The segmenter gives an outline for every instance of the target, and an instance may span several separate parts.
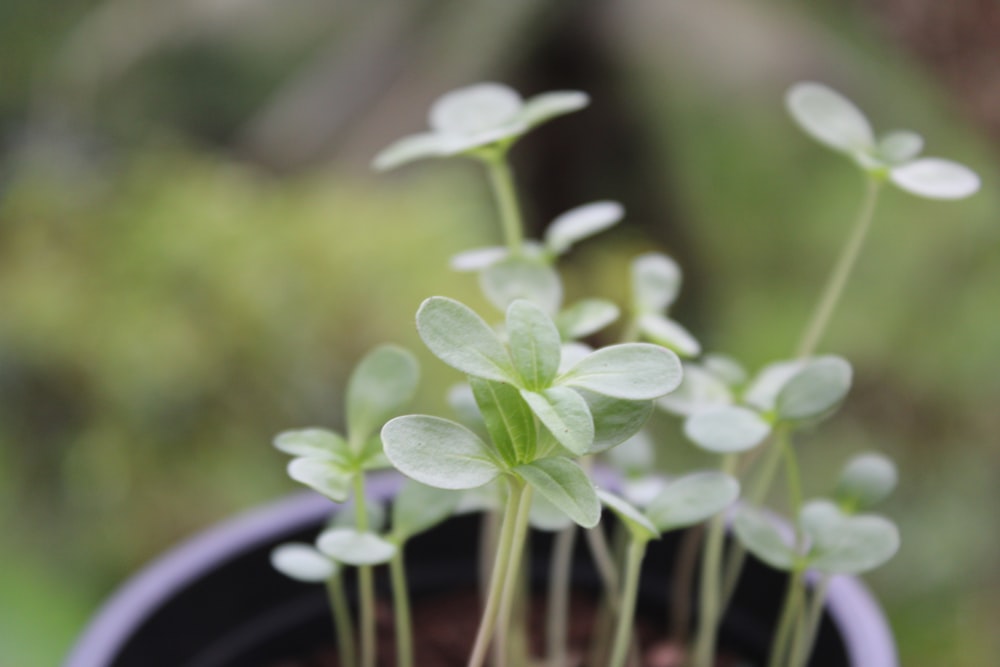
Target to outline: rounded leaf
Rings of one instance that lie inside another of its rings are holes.
[[[529,522],[533,529],[549,532],[560,531],[572,525],[572,521],[567,514],[555,506],[544,496],[540,494],[533,494],[531,507],[529,513]]]
[[[697,357],[701,352],[701,345],[689,331],[677,322],[664,316],[653,313],[646,313],[638,318],[638,327],[648,340],[671,349],[682,357]]]
[[[706,354],[702,360],[702,364],[705,370],[709,372],[721,380],[727,385],[731,387],[743,385],[747,381],[748,377],[746,370],[738,361],[726,355],[718,354]]]
[[[696,364],[686,362],[683,367],[683,380],[676,390],[657,400],[656,404],[662,409],[672,414],[683,416],[688,416],[708,408],[731,404],[733,400],[733,395],[727,384],[715,374]]]
[[[539,390],[549,386],[558,372],[561,354],[561,338],[556,326],[540,307],[528,301],[516,300],[507,308],[506,323],[510,355],[523,386],[532,390]]]
[[[353,371],[346,390],[347,419],[351,442],[362,443],[379,430],[383,423],[400,412],[415,395],[419,378],[419,366],[415,356],[401,347],[386,345],[376,348],[365,356]]]
[[[885,134],[879,140],[877,148],[877,155],[885,162],[891,165],[898,165],[913,159],[918,155],[923,148],[924,141],[920,135],[911,131],[894,131]]]
[[[500,381],[512,381],[516,376],[507,351],[494,331],[479,315],[460,302],[444,297],[432,297],[424,301],[417,313],[417,329],[423,341],[436,356],[450,366],[469,375]]]
[[[584,390],[578,390],[587,403],[593,421],[594,429],[593,441],[587,453],[591,454],[598,453],[611,449],[631,438],[644,426],[653,410],[653,402],[648,400],[636,401],[616,398]]]
[[[585,93],[578,91],[552,91],[534,96],[527,101],[519,115],[519,119],[530,127],[534,127],[551,119],[586,107],[589,103],[589,96]]]
[[[890,180],[900,188],[915,195],[928,198],[948,200],[966,198],[980,189],[980,179],[976,173],[964,165],[948,160],[937,158],[923,158],[893,168],[890,172]]]
[[[791,570],[798,558],[794,550],[786,541],[784,537],[772,520],[760,511],[748,507],[742,509],[737,513],[733,522],[733,528],[737,537],[747,550],[760,560],[777,569],[784,570]]]
[[[828,413],[842,402],[850,388],[852,379],[852,368],[847,361],[839,357],[828,356],[808,360],[781,388],[776,398],[775,405],[776,414],[781,420],[796,421],[816,418]]]
[[[275,448],[285,453],[301,457],[307,457],[330,458],[345,461],[349,459],[350,453],[347,443],[340,435],[326,429],[316,428],[291,430],[280,433],[273,441]]]
[[[551,457],[516,467],[514,471],[552,504],[584,528],[592,528],[599,522],[601,507],[592,482],[578,465],[568,459],[560,457]]]
[[[892,460],[881,454],[872,452],[858,455],[852,458],[843,469],[836,488],[835,495],[841,505],[856,511],[870,508],[888,497],[894,489],[899,478],[896,467]]]
[[[541,307],[546,313],[553,315],[558,311],[562,301],[562,284],[556,271],[541,259],[527,256],[511,256],[490,265],[479,274],[479,283],[484,293],[491,303],[501,311],[506,311],[510,304],[519,299],[527,300]]]
[[[356,566],[379,565],[387,562],[393,558],[397,551],[396,545],[370,532],[363,532],[350,528],[332,528],[321,533],[317,540],[317,547],[322,553],[339,562]]]
[[[786,383],[804,366],[805,362],[801,360],[791,360],[772,363],[762,369],[755,377],[743,395],[744,402],[766,413],[774,410],[778,395]]]
[[[684,433],[695,444],[708,451],[725,454],[746,451],[760,444],[771,433],[771,425],[753,410],[739,406],[717,406],[700,411],[686,418],[684,425]]]
[[[661,313],[675,301],[679,292],[682,280],[682,274],[680,268],[674,260],[660,253],[649,253],[636,258],[632,264],[632,280],[633,300],[637,313]]]
[[[404,474],[424,484],[443,489],[469,489],[488,483],[500,473],[500,467],[491,448],[471,431],[457,423],[436,417],[421,415],[410,415],[396,418],[388,422],[382,429],[382,438],[385,452],[393,465]]]
[[[450,154],[447,140],[437,133],[422,133],[405,137],[395,142],[378,153],[371,164],[376,171],[386,171],[420,159],[438,157]]]
[[[660,533],[655,525],[641,512],[625,500],[613,494],[598,489],[597,494],[603,505],[612,510],[627,528],[633,540],[644,542],[658,538]]]
[[[559,383],[613,397],[631,400],[651,400],[664,395],[677,388],[682,378],[681,362],[675,353],[659,346],[642,343],[627,343],[601,348],[584,358],[558,379]]]
[[[505,124],[515,119],[522,108],[523,101],[520,95],[509,87],[499,83],[485,82],[450,91],[436,100],[430,110],[428,120],[431,128],[438,132],[447,134],[468,135],[485,131]]]
[[[454,514],[463,495],[456,491],[431,487],[409,479],[397,495],[392,506],[392,537],[401,543],[413,536],[424,532]]]
[[[499,246],[493,247],[478,248],[466,251],[453,256],[450,261],[450,265],[453,270],[462,272],[473,271],[480,271],[505,258],[510,253],[506,247]]]
[[[735,479],[724,473],[711,471],[692,473],[667,483],[663,489],[651,500],[646,510],[646,515],[660,533],[700,523],[726,509],[739,497],[740,485]]]
[[[574,208],[556,217],[550,224],[545,233],[545,244],[550,251],[557,255],[563,254],[574,244],[613,226],[624,217],[624,207],[616,201],[599,201]]]
[[[853,153],[870,151],[874,146],[874,137],[870,124],[862,112],[846,97],[824,85],[810,82],[794,84],[786,94],[786,106],[792,117],[805,132],[820,142],[838,151]]]
[[[558,314],[556,323],[562,338],[566,340],[572,340],[588,336],[602,329],[617,320],[620,314],[619,308],[612,302],[600,299],[583,299],[575,303]]]
[[[284,575],[296,580],[309,583],[318,583],[327,581],[338,572],[339,566],[311,545],[300,543],[286,543],[275,548],[270,555],[270,560],[273,567]]]
[[[291,460],[287,467],[287,473],[292,479],[308,486],[336,502],[345,502],[351,493],[351,485],[354,473],[332,460],[323,458],[303,457]]]
[[[510,384],[474,378],[469,379],[478,413],[486,427],[490,439],[503,460],[511,465],[529,460],[534,457],[537,439],[536,427],[534,414],[522,396],[520,390]]]
[[[860,574],[871,570],[885,563],[898,551],[900,543],[899,533],[894,523],[884,517],[873,515],[858,515],[847,517],[837,523],[828,524],[820,542],[809,554],[809,566],[819,571],[831,574]]]
[[[589,452],[594,439],[594,423],[587,403],[581,395],[569,387],[552,387],[539,392],[522,390],[521,395],[538,419],[558,442],[579,457]]]

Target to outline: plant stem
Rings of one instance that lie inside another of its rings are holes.
[[[791,667],[805,667],[813,647],[820,622],[827,593],[831,580],[831,575],[823,575],[812,591],[804,624],[801,632],[797,633],[793,643]]]
[[[496,637],[498,648],[498,665],[506,665],[507,641],[514,601],[517,591],[522,580],[519,575],[522,557],[529,525],[529,519],[532,495],[532,487],[521,482],[516,482],[520,489],[520,495],[510,548],[510,555],[507,573],[503,582],[503,587],[496,633]]]
[[[487,653],[496,625],[504,582],[508,572],[515,526],[524,483],[510,481],[496,553],[491,572],[486,602],[473,648],[468,663],[468,667],[480,667],[484,664]]]
[[[705,545],[703,552],[700,591],[699,625],[696,640],[693,663],[695,667],[713,667],[716,638],[721,612],[721,565],[725,534],[725,513],[720,513],[711,519],[707,529]],[[738,463],[738,455],[730,454],[723,457],[722,471],[732,476]]]
[[[550,562],[547,618],[546,623],[546,654],[549,667],[564,667],[567,663],[567,647],[571,561],[577,534],[577,526],[572,524],[557,533]]]
[[[880,181],[872,177],[867,177],[865,193],[861,208],[854,225],[828,279],[818,303],[798,347],[797,356],[803,358],[813,355],[825,331],[866,239],[872,221],[880,185]]]
[[[397,667],[413,667],[414,662],[410,605],[404,561],[403,551],[404,543],[399,543],[396,555],[390,560],[390,573],[392,586],[397,648]]]
[[[350,667],[356,664],[356,650],[354,638],[354,629],[349,606],[346,597],[341,576],[339,572],[328,580],[326,584],[328,597],[333,617],[339,657],[341,664]]]
[[[789,583],[776,633],[773,640],[768,667],[781,667],[787,654],[792,631],[795,623],[803,592],[802,582],[804,573],[801,566],[796,565]]]
[[[612,653],[609,663],[609,667],[625,667],[632,639],[632,629],[641,565],[646,549],[646,541],[633,538],[630,542],[627,552],[619,612]]]
[[[506,151],[497,151],[485,159],[491,184],[499,210],[505,243],[513,256],[521,252],[523,233],[523,225],[512,174],[506,155]]]
[[[375,667],[376,659],[375,624],[375,600],[373,571],[371,566],[358,566],[358,585],[360,628],[361,660],[361,667]],[[354,479],[354,495],[356,522],[358,532],[367,532],[369,528],[366,504],[364,474],[355,474]]]
[[[686,646],[689,641],[694,578],[694,574],[705,535],[705,525],[699,524],[685,531],[681,538],[677,558],[672,576],[673,588],[670,617],[671,627],[668,634],[677,645]]]

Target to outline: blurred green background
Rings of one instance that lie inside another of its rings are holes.
[[[780,100],[788,84],[805,78],[828,82],[857,101],[879,129],[914,128],[927,138],[927,152],[965,162],[981,173],[985,189],[967,202],[937,204],[888,191],[868,247],[823,347],[854,362],[857,385],[840,415],[802,443],[810,490],[826,491],[831,470],[855,451],[877,447],[898,459],[904,481],[886,511],[900,521],[905,546],[898,557],[868,579],[888,610],[907,667],[980,667],[998,656],[1000,550],[995,509],[1000,503],[1000,378],[995,357],[1000,343],[1000,196],[996,188],[1000,113],[996,34],[1000,13],[988,3],[877,0],[815,3],[808,10],[791,1],[616,2],[408,2],[69,0],[60,3],[0,2],[0,527],[0,666],[37,667],[57,664],[96,607],[130,572],[193,531],[292,489],[269,439],[285,427],[341,424],[339,391],[351,366],[372,345],[390,340],[421,350],[411,323],[416,307],[429,294],[445,294],[485,308],[473,280],[445,268],[451,253],[498,240],[488,190],[471,163],[429,163],[379,177],[366,168],[372,155],[391,140],[421,128],[429,101],[451,88],[479,80],[502,80],[529,94],[562,87],[591,92],[592,108],[539,130],[514,151],[526,214],[536,229],[563,210],[594,199],[617,198],[630,211],[626,225],[575,250],[564,267],[573,295],[624,296],[629,257],[654,248],[676,256],[687,276],[677,315],[713,350],[732,353],[753,368],[789,355],[860,198],[861,180],[847,162],[811,143],[786,117]],[[660,456],[668,465],[687,465],[686,444],[667,441]],[[450,375],[421,351],[427,386]],[[443,398],[424,391],[415,409],[434,410]]]

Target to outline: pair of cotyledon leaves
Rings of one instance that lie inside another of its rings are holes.
[[[794,85],[786,94],[786,105],[794,120],[811,136],[832,149],[847,154],[864,170],[873,174],[887,176],[892,183],[906,191],[919,196],[938,199],[961,199],[974,193],[980,188],[980,181],[975,172],[956,162],[935,157],[922,158],[918,156],[923,147],[923,137],[911,131],[892,131],[877,139],[867,118],[850,100],[822,84],[806,82]]]
[[[437,417],[417,415],[394,418],[381,430],[386,455],[397,469],[420,482],[440,488],[465,489],[479,487],[508,472],[521,478],[579,525],[594,526],[601,510],[591,482],[577,465],[564,456],[539,450],[535,418],[543,425],[547,434],[572,455],[583,455],[620,442],[636,432],[648,416],[652,400],[673,390],[680,382],[681,364],[676,355],[663,347],[641,343],[617,345],[596,350],[569,364],[563,364],[563,348],[557,326],[540,307],[522,299],[511,304],[506,313],[506,342],[473,310],[455,300],[435,296],[423,303],[417,314],[417,330],[428,348],[447,364],[467,374],[491,441],[491,445],[461,424]]]
[[[687,329],[667,315],[669,308],[676,300],[681,287],[682,275],[680,268],[674,260],[660,253],[647,253],[633,260],[631,267],[633,313],[639,333],[646,339],[669,348],[682,357],[695,357],[701,354],[701,344]]]

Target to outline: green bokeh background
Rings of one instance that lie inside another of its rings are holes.
[[[213,36],[162,45],[111,82],[67,83],[55,65],[87,21],[114,4],[67,2],[55,13],[18,1],[0,5],[0,41],[4,46],[0,101],[4,147],[0,234],[0,665],[35,667],[58,664],[93,610],[126,576],[172,544],[220,519],[294,489],[269,438],[286,427],[341,424],[340,391],[350,367],[375,343],[396,341],[420,352],[426,387],[445,386],[454,375],[423,352],[411,323],[422,298],[442,293],[486,310],[473,278],[447,270],[449,255],[499,239],[487,187],[472,163],[430,163],[382,177],[363,169],[373,149],[421,126],[426,102],[457,84],[508,77],[531,94],[535,61],[556,19],[541,11],[533,18],[532,49],[501,48],[459,71],[452,56],[475,48],[465,32],[422,54],[420,85],[379,99],[380,108],[395,107],[394,123],[359,123],[365,141],[336,143],[300,164],[279,169],[242,149],[238,127],[325,44],[344,43],[342,59],[361,47],[349,28],[361,10],[348,3],[320,26],[296,16],[236,39]],[[996,151],[924,69],[877,33],[861,12],[827,5],[808,13],[786,2],[754,2],[742,13],[789,40],[739,41],[747,34],[722,13],[713,20],[720,34],[706,47],[678,23],[692,17],[623,2],[603,43],[614,45],[615,70],[566,67],[568,79],[613,92],[565,124],[597,164],[584,190],[567,189],[562,170],[539,172],[528,144],[517,149],[530,220],[542,224],[546,183],[570,195],[563,208],[606,196],[624,201],[636,190],[665,208],[642,207],[617,230],[577,247],[563,266],[572,294],[623,299],[630,256],[652,248],[673,254],[687,273],[677,313],[711,350],[731,353],[753,368],[789,354],[860,200],[861,180],[848,163],[807,140],[788,120],[779,101],[786,86],[800,78],[829,78],[862,105],[877,128],[914,127],[927,138],[928,152],[970,164],[983,176],[984,191],[963,203],[930,202],[886,191],[870,241],[822,348],[849,358],[856,368],[856,386],[839,417],[801,439],[809,490],[828,490],[831,472],[853,452],[876,447],[899,460],[903,484],[885,509],[901,526],[904,548],[894,561],[868,578],[888,611],[907,667],[981,667],[997,656],[1000,473],[997,365],[1000,258]],[[629,130],[649,156],[642,172],[609,145],[602,122],[611,103],[630,109]],[[488,3],[423,3],[439,22],[420,26],[434,38],[447,37],[449,11],[484,32],[493,18]],[[673,470],[697,464],[687,444],[666,438],[659,458]],[[416,411],[440,409],[443,397],[428,388],[417,398]],[[835,46],[816,53],[793,37],[818,36]],[[546,165],[581,154],[577,145],[561,155],[558,142]],[[70,120],[45,116],[54,109],[69,110]],[[541,145],[558,131],[538,130]]]

